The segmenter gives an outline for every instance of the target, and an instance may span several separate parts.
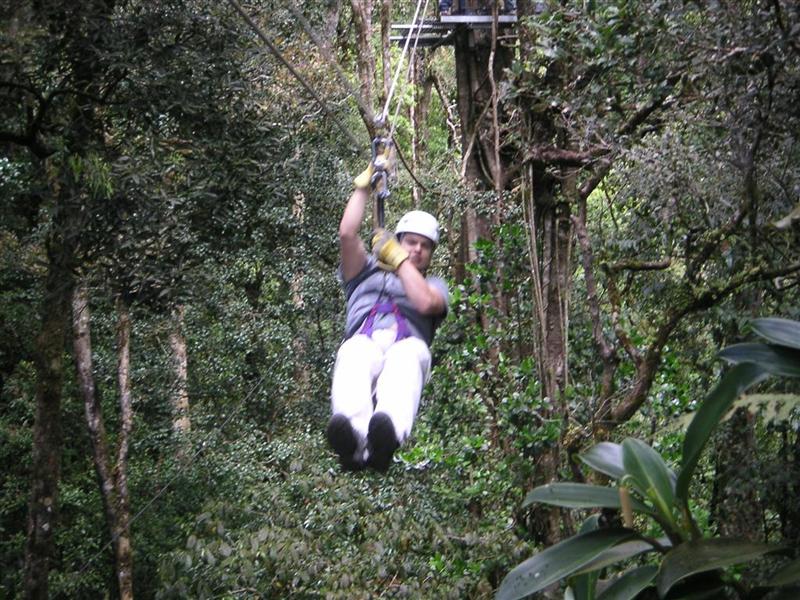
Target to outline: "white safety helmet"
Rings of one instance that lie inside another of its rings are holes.
[[[395,231],[397,235],[410,232],[421,235],[429,239],[436,245],[439,243],[439,226],[435,217],[428,212],[417,210],[413,210],[402,216],[398,223]]]

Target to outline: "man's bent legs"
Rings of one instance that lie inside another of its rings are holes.
[[[402,444],[410,434],[419,405],[422,389],[429,376],[431,359],[430,351],[423,341],[414,337],[410,337],[393,344],[385,353],[383,368],[378,378],[376,388],[377,404],[374,412],[387,414],[393,426],[398,444]]]
[[[372,393],[373,382],[380,371],[383,363],[383,351],[372,339],[364,335],[356,334],[342,344],[338,352],[334,369],[331,393],[332,418],[328,430],[328,437],[335,449],[342,454],[342,449],[349,449],[349,443],[335,443],[336,436],[347,436],[347,423],[351,426],[354,444],[353,456],[341,456],[343,464],[352,462],[356,467],[365,460],[366,437],[368,432],[369,422],[373,412]]]

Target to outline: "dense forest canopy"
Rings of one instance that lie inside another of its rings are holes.
[[[522,598],[532,589],[523,561],[571,543],[650,544],[617,565],[576,575],[566,567],[544,587],[545,597],[596,598],[610,580],[622,598],[680,598],[709,585],[713,597],[794,598],[800,538],[799,329],[800,313],[800,4],[787,0],[741,2],[517,1],[515,23],[499,22],[504,3],[465,2],[484,25],[450,25],[436,42],[403,49],[390,25],[411,22],[418,4],[408,0],[247,3],[198,0],[0,3],[0,456],[0,597]],[[343,334],[344,298],[337,278],[339,217],[375,135],[391,131],[398,150],[398,173],[386,206],[389,228],[409,208],[435,213],[443,229],[432,269],[451,283],[450,311],[433,345],[434,367],[417,424],[387,473],[342,473],[324,437],[334,354]],[[729,552],[698,575],[674,564],[705,564],[704,548]],[[616,490],[630,488],[635,516],[628,515]],[[375,125],[391,91],[388,127]],[[430,4],[425,19],[439,23],[438,9]]]

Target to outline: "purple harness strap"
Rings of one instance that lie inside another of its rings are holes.
[[[395,302],[385,302],[374,305],[364,322],[359,332],[371,338],[372,336],[375,317],[379,314],[394,314],[397,330],[395,342],[412,336],[408,323]]]

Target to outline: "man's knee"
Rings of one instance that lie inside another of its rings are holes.
[[[396,361],[405,365],[418,364],[425,375],[430,371],[431,354],[428,346],[421,340],[415,337],[411,337],[402,340],[392,345],[386,353],[386,361]]]
[[[337,363],[349,363],[355,361],[363,361],[368,359],[373,351],[374,343],[366,336],[360,334],[356,334],[342,343],[337,353]]]

